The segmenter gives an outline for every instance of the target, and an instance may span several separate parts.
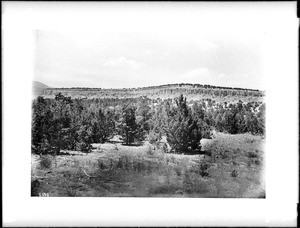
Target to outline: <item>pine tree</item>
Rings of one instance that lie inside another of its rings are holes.
[[[32,115],[32,132],[31,136],[32,146],[32,152],[37,154],[41,154],[46,151],[49,146],[47,142],[46,141],[46,137],[47,131],[49,127],[51,124],[52,114],[48,108],[47,104],[44,98],[40,96],[35,100],[34,101],[32,107],[33,112]]]
[[[54,100],[50,102],[46,102],[45,98],[39,97],[33,104],[33,111],[32,134],[32,145],[34,153],[49,153],[58,154],[62,148],[67,150],[68,146],[71,118],[70,109],[72,101],[70,97],[65,97],[60,93],[56,95]]]
[[[147,99],[145,98],[140,98],[138,102],[136,112],[136,117],[138,124],[142,127],[145,134],[148,133],[149,133],[150,128],[149,123],[149,121],[151,117],[150,107],[147,103]]]
[[[135,143],[133,142],[138,142],[143,140],[144,136],[144,132],[142,130],[141,126],[137,124],[136,119],[135,113],[136,109],[134,107],[128,106],[124,106],[122,110],[122,115],[121,122],[119,126],[119,131],[126,145],[129,145]]]
[[[199,126],[197,119],[193,117],[191,110],[188,106],[185,98],[181,94],[178,99],[175,99],[176,107],[172,107],[168,112],[167,120],[165,124],[165,128],[164,129],[167,136],[167,140],[170,145],[175,153],[199,153],[201,148],[200,141],[202,138],[201,126]]]
[[[86,125],[82,125],[77,132],[78,136],[77,149],[83,152],[90,152],[92,148],[91,143],[92,143],[92,139],[91,134],[92,136],[92,130],[90,126]]]
[[[115,125],[113,119],[113,115],[114,114],[109,111],[105,111],[100,108],[100,110],[99,108],[96,115],[92,112],[90,116],[90,120],[92,128],[92,135],[91,135],[93,143],[105,143],[112,135],[114,131]]]

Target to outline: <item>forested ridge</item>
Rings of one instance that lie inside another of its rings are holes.
[[[71,88],[45,88],[41,94],[44,97],[50,98],[54,98],[55,94],[60,93],[65,96],[69,96],[73,98],[112,98],[116,97],[121,98],[137,98],[141,96],[146,96],[150,98],[175,98],[184,93],[188,100],[197,100],[201,98],[213,98],[224,101],[229,101],[233,100],[240,99],[244,101],[249,101],[254,99],[258,101],[262,100],[264,96],[264,91],[262,91],[251,89],[240,88],[230,87],[225,87],[208,85],[194,84],[183,83],[179,84],[170,84],[158,86],[154,86],[133,88],[112,89],[98,88],[73,87]]]
[[[131,88],[113,89],[106,89],[109,90],[132,90],[136,89],[139,90],[152,89],[159,88],[178,87],[187,87],[200,88],[204,88],[209,89],[207,88],[216,89],[228,89],[235,90],[250,91],[254,91],[258,92],[260,91],[256,89],[252,89],[233,87],[226,87],[209,85],[203,84],[205,85],[200,84],[184,83],[180,83],[176,84],[168,84],[156,86],[139,87],[135,88]],[[60,88],[61,89],[69,89],[90,90],[102,90],[102,88],[97,88],[79,87],[72,87],[70,88]],[[58,89],[58,88],[54,88],[54,89]]]

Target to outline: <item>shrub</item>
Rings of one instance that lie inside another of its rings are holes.
[[[31,182],[31,196],[39,196],[39,192],[40,186],[41,185],[39,181],[37,180],[35,180]]]
[[[174,169],[177,176],[181,176],[182,172],[182,168],[179,166],[175,166],[175,168]]]
[[[98,167],[100,170],[104,170],[108,168],[106,164],[101,160],[99,158],[98,163]]]
[[[40,161],[40,167],[43,169],[47,169],[51,168],[52,164],[52,163],[51,159],[47,156],[41,156]]]
[[[173,163],[176,163],[176,159],[172,154],[170,157],[170,161]]]
[[[136,171],[140,172],[146,169],[146,166],[142,160],[134,160],[133,165],[133,169]]]
[[[251,160],[248,160],[247,165],[248,168],[250,168],[252,163]]]
[[[238,172],[234,169],[233,171],[232,169],[231,176],[235,178],[236,177],[238,176]]]
[[[254,161],[256,165],[260,165],[261,163],[259,159],[257,159]]]
[[[92,137],[91,139],[92,130],[89,126],[85,125],[82,125],[78,131],[77,132],[77,133],[79,137],[79,142],[77,144],[77,149],[83,152],[87,152],[85,153],[91,152],[92,147],[91,142],[92,144]]]
[[[150,188],[149,193],[150,194],[174,194],[179,191],[181,190],[180,187],[175,184],[169,183],[170,184],[165,184],[161,186]]]
[[[196,178],[194,178],[191,174],[186,172],[184,176],[183,186],[184,188],[184,192],[191,194],[195,193],[199,193],[200,194],[204,193],[208,191],[207,185],[200,180]]]
[[[220,154],[222,159],[227,159],[229,157],[228,153],[229,153],[226,149],[224,152],[223,150]]]
[[[108,161],[108,165],[110,170],[113,170],[115,168],[115,164],[114,159],[110,158]]]
[[[129,170],[130,164],[130,162],[128,156],[124,155],[123,155],[120,157],[119,158],[116,164],[116,168],[122,169],[125,170]]]
[[[247,155],[248,157],[249,158],[257,158],[258,156],[255,152],[250,151],[250,153],[249,151]]]
[[[77,143],[77,149],[81,151],[86,153],[90,152],[92,148],[91,144],[84,142],[79,142],[81,143]]]
[[[76,189],[68,188],[67,187],[66,192],[67,196],[71,197],[75,197],[76,195]]]
[[[199,174],[203,177],[205,177],[209,175],[209,170],[208,172],[209,166],[209,164],[205,163],[201,163],[199,169]]]

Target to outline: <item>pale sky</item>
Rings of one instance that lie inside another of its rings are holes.
[[[65,27],[52,30],[40,30],[36,31],[35,79],[52,87],[91,87],[114,88],[137,87],[177,83],[194,83],[260,89],[264,89],[262,81],[262,43],[263,29],[258,20],[249,17],[249,12],[240,7],[238,11],[231,10],[229,6],[216,8],[206,7],[202,4],[188,4],[183,7],[174,6],[166,4],[135,4],[131,5],[121,4],[100,4],[100,6],[77,14],[73,11],[63,12],[66,17],[82,18],[78,27],[67,28]]]

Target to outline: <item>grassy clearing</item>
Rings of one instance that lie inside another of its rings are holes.
[[[120,143],[108,143],[95,145],[92,153],[87,154],[69,151],[64,155],[53,157],[49,156],[39,157],[32,154],[32,195],[37,195],[48,192],[50,196],[76,196],[121,197],[223,197],[253,197],[258,198],[265,197],[263,174],[264,162],[263,151],[264,139],[259,136],[254,136],[249,134],[231,135],[217,132],[212,140],[203,140],[202,143],[205,150],[211,151],[212,155],[193,155],[165,154],[159,149],[154,150],[146,141],[143,146],[135,147],[125,146]]]

